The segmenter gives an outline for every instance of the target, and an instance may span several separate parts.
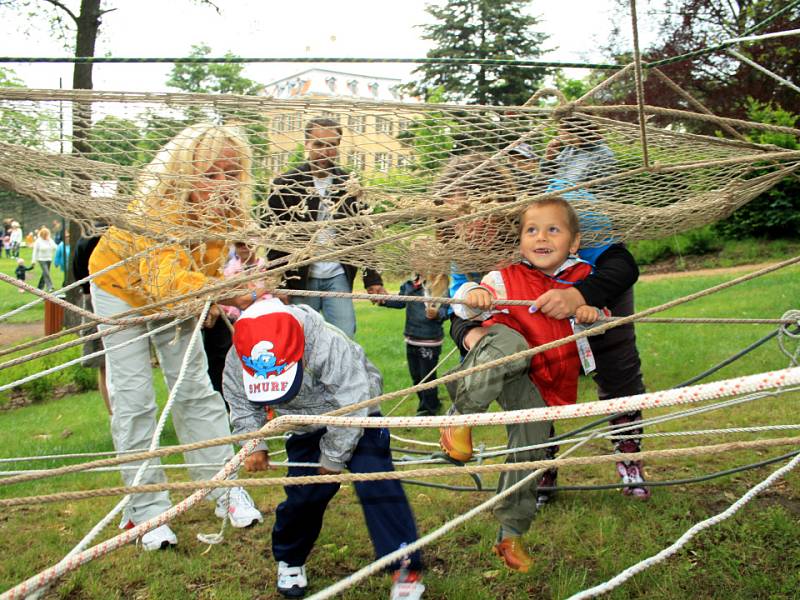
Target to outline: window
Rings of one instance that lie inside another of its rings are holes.
[[[411,163],[408,156],[400,154],[398,154],[397,158],[396,165],[398,169],[404,169],[410,167]]]
[[[373,82],[368,85],[368,88],[373,96],[376,97],[378,96],[379,85],[377,82]]]
[[[329,90],[332,92],[336,92],[337,82],[336,77],[332,76],[329,77],[325,79],[325,81]]]
[[[365,115],[349,115],[348,124],[350,128],[354,134],[361,134],[365,133],[366,128],[365,123]]]
[[[390,118],[375,116],[375,128],[377,133],[381,133],[391,135],[392,127],[392,122]]]
[[[411,125],[411,120],[406,118],[401,118],[398,122],[398,134],[401,133],[408,131]]]
[[[294,113],[293,125],[292,129],[299,132],[303,131],[304,125],[305,125],[304,120],[304,113],[301,111]]]
[[[280,153],[276,153],[270,156],[270,170],[274,173],[278,173],[282,170],[281,158]]]
[[[358,81],[354,79],[347,81],[347,87],[351,94],[353,95],[357,95],[358,93]]]
[[[375,153],[375,167],[377,171],[387,172],[391,167],[391,154],[383,152]]]
[[[365,161],[365,157],[363,153],[355,152],[350,155],[350,165],[353,170],[360,171],[364,170]]]
[[[338,123],[340,123],[339,116],[336,112],[326,110],[321,112],[320,115],[323,118],[331,119],[337,122]]]
[[[272,130],[275,132],[282,132],[286,130],[287,123],[286,122],[286,115],[275,115],[272,120]]]

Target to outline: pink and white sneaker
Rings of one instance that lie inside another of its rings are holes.
[[[626,487],[622,488],[622,493],[627,496],[631,496],[637,499],[646,500],[650,498],[651,494],[649,487],[638,485],[645,482],[643,474],[643,468],[642,461],[620,461],[616,463],[616,468],[618,473]]]

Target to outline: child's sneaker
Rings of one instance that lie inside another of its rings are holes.
[[[306,592],[308,583],[307,580],[305,566],[291,567],[283,561],[279,561],[278,565],[277,584],[277,589],[279,593],[288,598],[300,598],[304,596]]]
[[[393,575],[393,583],[391,591],[390,600],[420,600],[426,587],[422,584],[422,574],[418,571],[413,571],[405,569],[398,569]]]
[[[550,469],[545,471],[538,484],[539,488],[555,487],[557,485],[558,469]],[[547,490],[537,489],[537,497],[536,504],[537,510],[542,508],[553,499],[556,494],[555,490]]]
[[[617,471],[626,487],[622,488],[622,493],[627,496],[631,496],[637,499],[646,500],[650,498],[651,494],[649,487],[638,485],[645,482],[643,474],[643,466],[642,461],[620,461],[616,463]]]
[[[472,458],[473,454],[471,427],[467,426],[454,426],[450,427],[445,427],[440,429],[440,445],[444,452],[451,458],[460,462],[467,462]]]
[[[240,487],[234,487],[218,498],[216,502],[215,515],[220,518],[225,518],[226,514],[230,520],[231,525],[236,528],[245,528],[263,522],[263,516],[255,507],[252,499],[249,495],[246,490]]]
[[[622,493],[627,496],[631,496],[637,499],[646,500],[650,498],[651,494],[649,487],[637,485],[645,482],[643,468],[643,464],[641,460],[634,461],[620,461],[616,463],[616,468],[618,473],[626,487],[622,488]],[[636,452],[640,451],[640,445],[638,440],[632,439],[627,439],[615,444],[615,451],[622,454]]]
[[[528,554],[520,536],[510,536],[503,539],[493,546],[493,552],[502,559],[508,568],[524,573],[527,573],[533,563],[533,559]]]
[[[164,524],[144,534],[140,539],[141,546],[146,551],[151,551],[165,549],[177,545],[177,537],[168,525]],[[133,529],[135,525],[132,521],[128,521],[121,529]]]

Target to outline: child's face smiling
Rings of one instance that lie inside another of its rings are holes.
[[[523,215],[520,242],[520,250],[522,257],[538,269],[548,275],[553,275],[556,269],[566,260],[570,253],[576,253],[580,244],[580,234],[570,231],[566,212],[563,207],[556,205],[531,206]]]

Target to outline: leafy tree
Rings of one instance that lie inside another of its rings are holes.
[[[242,75],[244,67],[241,63],[175,63],[166,84],[186,92],[255,95],[262,89],[263,85]],[[263,115],[252,109],[224,107],[220,112],[220,119],[225,122],[237,123],[246,125],[247,135],[253,149],[254,158],[255,198],[258,202],[268,194],[267,183],[268,167],[267,163],[269,144],[268,132]],[[211,48],[205,44],[192,45],[191,57],[205,57],[211,55]],[[187,113],[188,120],[196,120],[203,117],[189,109]],[[225,58],[238,58],[228,51]]]
[[[437,23],[423,26],[425,32],[422,38],[433,41],[436,47],[428,52],[427,58],[504,59],[538,59],[543,53],[541,46],[549,36],[533,29],[538,23],[538,18],[523,12],[531,4],[525,0],[449,0],[444,6],[428,5],[426,11],[437,19]],[[463,101],[485,105],[521,105],[531,96],[547,73],[547,69],[500,65],[424,64],[413,71],[421,77],[412,87],[413,93],[425,95],[431,88],[442,87],[446,101]]]
[[[38,115],[27,111],[6,107],[0,107],[0,141],[30,147],[44,147],[45,129],[55,126],[54,120],[46,115]],[[14,71],[10,69],[0,68],[0,87],[25,87],[23,82],[17,77]]]
[[[263,86],[259,83],[242,76],[244,66],[240,63],[176,63],[173,67],[166,85],[188,92],[255,95]],[[192,51],[189,56],[197,58],[208,57],[211,53],[211,48],[205,44],[192,45]],[[237,58],[232,53],[227,52],[225,58]]]
[[[452,119],[448,119],[444,113],[437,111],[429,112],[422,118],[414,120],[407,129],[398,135],[399,139],[413,148],[415,153],[414,169],[429,171],[438,170],[446,163],[455,147],[452,131],[457,125]],[[441,86],[433,90],[429,96],[429,102],[441,102],[444,92]]]
[[[112,115],[106,115],[92,126],[87,139],[90,150],[86,155],[91,159],[124,166],[130,166],[141,163],[141,153],[138,143],[142,136],[139,126],[133,121]]]
[[[656,61],[711,46],[721,41],[746,34],[748,30],[787,6],[787,0],[733,0],[725,2],[709,2],[705,0],[665,0],[662,6],[650,10],[649,17],[659,19],[658,41],[652,46],[643,50],[643,61]],[[800,114],[800,94],[722,51],[718,51],[658,68],[716,114],[744,118],[749,110],[749,98]],[[800,62],[800,46],[794,37],[782,37],[740,44],[734,47],[739,53],[798,85],[800,78],[797,66]],[[606,50],[617,57],[618,62],[630,62],[630,43],[622,41],[622,31],[629,29],[629,0],[617,0],[619,16],[615,21],[619,24]],[[649,76],[646,89],[646,99],[649,104],[668,106],[689,106],[656,77]],[[754,32],[759,34],[800,28],[800,3]],[[635,90],[629,85],[622,100],[635,103]]]
[[[786,177],[776,185],[735,211],[731,216],[715,225],[716,230],[728,238],[755,237],[777,238],[784,237],[795,237],[800,229],[800,180],[796,177]],[[751,98],[748,102],[747,119],[758,122],[789,127],[796,127],[800,119],[797,115]],[[796,151],[799,145],[796,137],[784,133],[755,130],[747,137],[755,143],[772,144]],[[754,177],[764,172],[755,171]]]

